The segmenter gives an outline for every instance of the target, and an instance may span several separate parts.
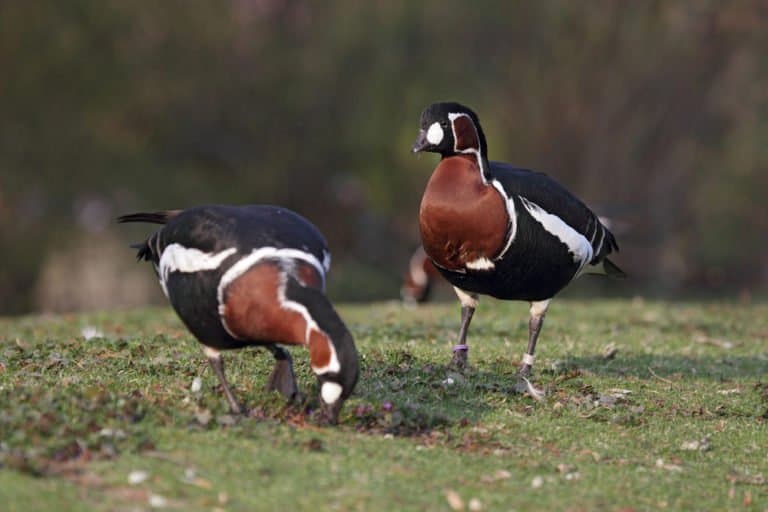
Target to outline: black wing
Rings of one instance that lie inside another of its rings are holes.
[[[261,247],[292,248],[313,254],[321,262],[325,262],[329,254],[326,241],[317,228],[306,219],[287,209],[269,205],[228,206],[220,205],[207,205],[180,211],[176,210],[164,212],[130,214],[118,218],[118,222],[152,222],[166,225],[147,238],[145,242],[135,245],[138,250],[137,257],[157,264],[164,248],[173,243],[211,253],[235,247],[241,255]]]
[[[614,251],[618,251],[618,246],[612,233],[601,223],[596,215],[582,202],[556,181],[544,173],[514,167],[508,164],[500,162],[490,162],[491,173],[502,185],[509,197],[520,196],[538,205],[550,213],[556,215],[590,241],[593,249],[593,257],[589,264],[597,264]]]

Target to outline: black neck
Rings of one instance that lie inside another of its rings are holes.
[[[488,161],[487,146],[486,138],[483,130],[479,122],[475,122],[475,127],[478,133],[479,140],[480,144],[480,152],[485,164]]]
[[[488,159],[487,146],[486,138],[483,130],[479,122],[475,121],[475,127],[477,131],[480,145],[480,155],[478,164],[481,168],[485,179],[487,181],[491,180],[492,176],[491,177],[490,167]]]

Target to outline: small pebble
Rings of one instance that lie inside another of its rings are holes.
[[[445,496],[448,503],[449,507],[453,510],[459,511],[464,510],[464,505],[463,501],[458,493],[451,489],[445,490]]]
[[[149,478],[149,472],[142,470],[135,470],[130,472],[128,476],[128,480],[129,484],[133,485],[137,485],[142,483]]]
[[[155,508],[164,508],[168,506],[168,500],[164,497],[160,495],[156,494],[150,494],[148,500],[150,507]]]

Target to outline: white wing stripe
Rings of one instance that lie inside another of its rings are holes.
[[[604,228],[601,227],[601,235],[600,242],[597,247],[594,251],[594,254],[599,254],[605,240],[606,233]]]
[[[580,268],[592,259],[593,251],[592,247],[586,237],[577,231],[556,215],[549,213],[538,205],[521,196],[519,196],[525,208],[531,215],[545,230],[553,235],[566,245],[573,256],[575,262],[580,263]]]
[[[597,233],[597,229],[598,227],[596,222],[595,222],[591,217],[589,223],[590,221],[591,226],[593,229],[592,234],[589,241],[591,246],[594,242],[594,240]],[[588,232],[588,230],[585,231]]]

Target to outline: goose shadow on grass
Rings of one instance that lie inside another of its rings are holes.
[[[381,431],[398,435],[416,435],[438,429],[475,423],[501,406],[521,414],[528,414],[534,401],[531,397],[515,392],[517,364],[505,358],[475,360],[467,371],[460,373],[448,367],[402,352],[395,357],[369,358],[363,366],[360,380],[351,405],[361,425],[368,425],[361,430]],[[703,381],[715,385],[735,380],[750,379],[762,380],[768,373],[768,360],[750,356],[693,356],[625,353],[609,360],[599,356],[569,357],[552,367],[541,364],[534,376],[534,384],[546,387],[550,393],[561,391],[568,395],[577,395],[577,399],[589,399],[569,381],[570,377],[594,375],[611,378],[632,378],[657,383],[664,380],[669,383]],[[387,404],[392,406],[391,412],[384,409]],[[372,410],[359,410],[370,406]]]
[[[461,372],[445,364],[436,364],[405,352],[398,352],[394,358],[391,353],[385,357],[368,357],[361,368],[361,375],[351,405],[356,416],[365,418],[365,410],[361,416],[360,408],[373,407],[369,412],[370,426],[399,435],[415,435],[435,429],[474,423],[504,403],[506,407],[518,409],[522,412],[533,404],[533,399],[515,392],[517,366],[506,361],[493,361],[487,366],[478,362]]]
[[[631,377],[643,379],[653,379],[666,378],[678,381],[702,381],[723,382],[740,379],[765,378],[768,374],[768,353],[761,356],[732,356],[725,354],[714,356],[687,356],[676,354],[669,355],[657,354],[642,354],[629,352],[619,355],[612,359],[606,359],[600,356],[583,356],[569,357],[562,362],[563,368],[584,370],[596,375],[608,377]]]

